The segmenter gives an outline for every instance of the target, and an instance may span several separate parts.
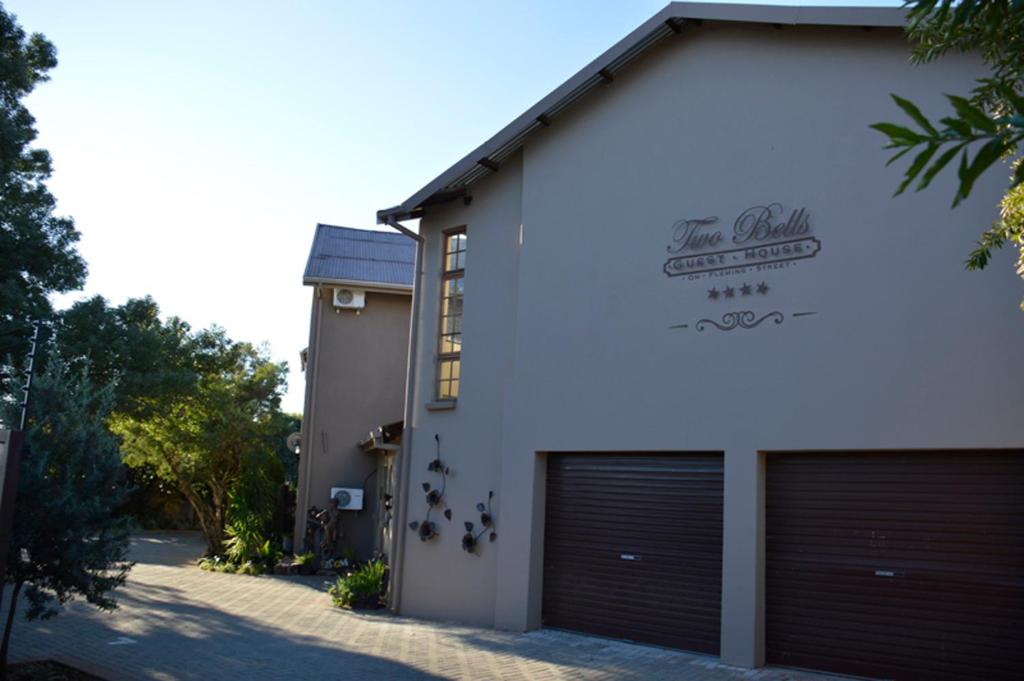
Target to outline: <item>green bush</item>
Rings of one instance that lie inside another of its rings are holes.
[[[316,562],[317,557],[315,553],[311,552],[296,554],[294,558],[294,563],[298,565],[311,565]]]
[[[203,570],[207,571],[232,573],[236,571],[237,566],[231,562],[224,556],[217,555],[199,559],[198,566]]]
[[[241,524],[227,526],[228,539],[224,543],[227,559],[233,563],[239,564],[273,554],[269,539],[265,539],[259,527]]]
[[[265,570],[262,564],[251,561],[247,561],[238,567],[236,571],[238,574],[255,575],[263,574]]]
[[[386,565],[380,560],[374,560],[339,578],[328,590],[334,604],[339,607],[350,608],[374,608],[380,606],[383,593],[384,579],[387,569]]]

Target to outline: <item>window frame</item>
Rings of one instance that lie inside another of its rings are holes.
[[[462,318],[465,311],[460,307],[458,316],[458,332],[446,333],[445,320],[456,316],[445,313],[446,292],[450,282],[462,280],[462,297],[464,306],[465,264],[468,243],[466,224],[441,231],[441,261],[440,294],[438,309],[438,319],[434,390],[435,399],[442,402],[453,402],[457,400],[461,385]],[[442,368],[447,362],[458,366],[458,378],[442,378]],[[463,236],[462,248],[449,252],[449,240],[459,235]],[[451,339],[458,336],[458,350],[445,350],[446,339],[452,348],[455,344]],[[450,256],[454,256],[457,265],[460,261],[460,253],[462,266],[448,269]]]

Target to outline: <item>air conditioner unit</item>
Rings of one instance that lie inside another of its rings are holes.
[[[338,499],[339,504],[338,508],[341,510],[362,510],[364,490],[359,488],[331,487],[330,497]]]
[[[365,306],[365,290],[343,287],[335,287],[333,293],[333,303],[335,308],[346,309],[363,309]]]

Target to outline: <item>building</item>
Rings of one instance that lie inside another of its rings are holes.
[[[334,490],[345,490],[342,521],[345,547],[362,560],[386,551],[390,506],[390,458],[362,444],[382,425],[402,421],[408,350],[409,324],[415,243],[404,235],[387,232],[363,230],[319,224],[317,228],[302,282],[313,289],[309,344],[305,353],[306,387],[296,513],[295,546],[301,551],[310,507],[326,508]]]
[[[888,95],[896,92],[938,115],[948,108],[940,93],[967,93],[984,70],[978,58],[954,53],[924,67],[909,63],[901,9],[779,7],[672,3],[405,202],[377,214],[388,225],[419,217],[421,276],[417,278],[403,452],[397,471],[400,499],[394,554],[392,607],[404,614],[517,630],[549,626],[705,652],[737,666],[783,665],[886,678],[1016,678],[1024,664],[1018,633],[1024,620],[1024,388],[1017,355],[1024,344],[1021,285],[1005,252],[983,274],[962,268],[978,232],[993,220],[1006,177],[990,172],[965,205],[950,211],[956,172],[946,171],[927,192],[892,198],[903,166],[885,167],[884,139],[869,124],[903,117]],[[463,549],[464,521],[485,530],[471,552]],[[492,505],[493,529],[480,522],[480,503]]]

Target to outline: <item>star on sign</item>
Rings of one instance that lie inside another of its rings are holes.
[[[718,299],[719,295],[719,290],[718,292],[717,288],[713,288],[709,290],[708,291],[708,298],[714,300]]]
[[[740,289],[741,295],[746,296],[751,294],[752,290],[751,284],[744,283]]]
[[[728,287],[724,289],[724,293],[726,298],[730,298],[734,297],[735,291],[732,287]]]
[[[762,282],[757,285],[757,292],[760,294],[767,294],[769,287],[766,282]]]

